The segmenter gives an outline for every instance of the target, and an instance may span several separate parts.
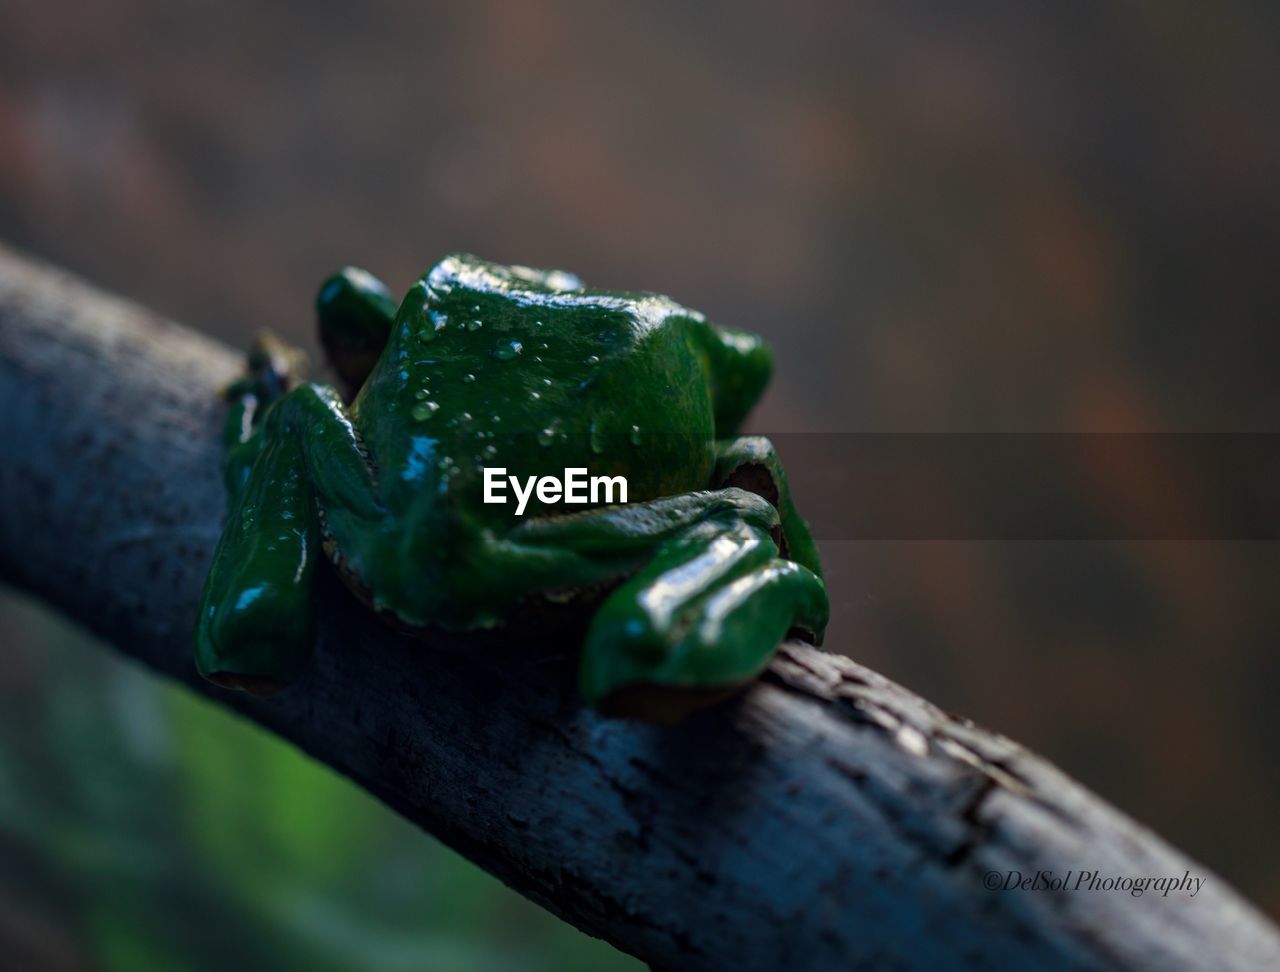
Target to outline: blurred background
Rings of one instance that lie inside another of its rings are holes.
[[[310,305],[319,280],[343,263],[363,264],[401,289],[446,251],[574,270],[596,285],[666,291],[723,323],[765,334],[777,349],[778,375],[752,426],[762,432],[1275,432],[1280,411],[1280,177],[1280,8],[1268,3],[889,3],[299,3],[7,0],[0,4],[0,237],[238,346],[266,325],[314,350]],[[0,597],[0,956],[23,956],[22,968],[597,969],[638,965],[544,914],[289,748],[128,666],[16,592]],[[1280,814],[1280,738],[1272,693],[1280,680],[1280,544],[1258,540],[867,540],[822,536],[834,613],[827,644],[1038,750],[1280,915],[1280,860],[1269,829]],[[1123,484],[1102,481],[1080,498],[1117,516],[1141,517]]]

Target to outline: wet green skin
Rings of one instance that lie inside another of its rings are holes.
[[[249,375],[229,391],[227,482],[232,506],[204,591],[196,637],[196,660],[203,675],[225,685],[267,692],[299,675],[313,642],[312,580],[315,561],[323,546],[361,597],[409,625],[465,629],[493,626],[535,599],[613,588],[593,615],[584,646],[580,683],[584,697],[608,710],[656,718],[723,694],[757,676],[789,631],[819,641],[829,611],[815,545],[790,501],[785,476],[767,439],[734,435],[769,379],[771,356],[759,338],[722,329],[663,296],[590,291],[569,274],[503,266],[455,255],[441,262],[411,288],[398,308],[387,289],[365,272],[348,268],[325,282],[317,301],[322,341],[352,400],[321,383],[291,386],[292,355],[268,340],[251,354]],[[566,467],[587,467],[591,475],[627,476],[629,503],[603,507],[528,504],[484,505],[482,467],[505,467],[509,476],[562,476]]]

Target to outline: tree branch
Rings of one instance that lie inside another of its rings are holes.
[[[1277,930],[1217,878],[1018,745],[946,713],[844,657],[788,644],[761,683],[743,697],[670,730],[602,720],[577,704],[567,639],[545,646],[459,639],[413,640],[388,631],[346,595],[327,571],[316,663],[304,680],[265,702],[221,691],[199,680],[191,660],[192,614],[224,510],[217,431],[223,410],[216,393],[241,367],[238,353],[0,248],[0,412],[8,424],[0,450],[0,573],[88,627],[129,655],[256,720],[349,777],[431,833],[568,921],[662,968],[721,970],[889,968],[1280,968]],[[986,891],[986,873],[1099,870],[1101,877],[1204,877],[1199,893]]]

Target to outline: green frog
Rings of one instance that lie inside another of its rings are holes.
[[[762,671],[785,636],[820,643],[829,613],[816,545],[793,505],[783,469],[769,440],[736,433],[770,377],[772,356],[759,337],[723,328],[665,296],[588,289],[575,275],[452,255],[423,275],[398,304],[387,287],[366,271],[347,267],[324,282],[316,300],[321,340],[338,383],[300,382],[298,354],[266,336],[251,350],[246,376],[229,387],[225,445],[230,512],[203,591],[194,641],[199,672],[217,684],[269,695],[305,670],[314,641],[313,572],[323,550],[358,597],[402,626],[458,631],[509,625],[532,605],[579,600],[592,611],[580,662],[580,693],[604,713],[667,721],[743,687]],[[624,482],[626,489],[578,493],[576,506],[563,502],[564,492],[530,485],[571,470]],[[499,473],[528,484],[521,504],[490,486]]]

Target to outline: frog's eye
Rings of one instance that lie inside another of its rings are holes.
[[[316,299],[316,308],[321,337],[327,348],[330,344],[353,350],[383,345],[396,312],[395,301],[389,289],[375,277],[360,268],[347,267],[329,277],[321,287]]]
[[[315,300],[321,341],[328,357],[349,389],[359,385],[386,343],[397,310],[392,294],[384,284],[368,272],[352,267],[347,267],[326,279]]]

